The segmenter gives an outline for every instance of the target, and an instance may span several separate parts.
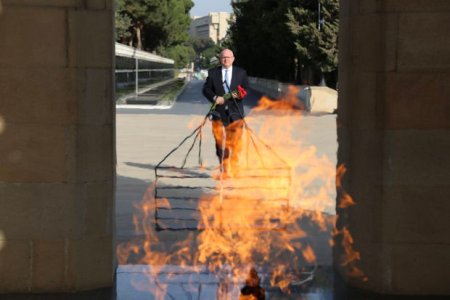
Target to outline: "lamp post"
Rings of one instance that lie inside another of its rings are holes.
[[[317,24],[319,33],[319,35],[322,28],[324,21],[321,17],[321,5],[320,0],[317,0],[317,5],[318,15]],[[326,84],[324,76],[322,69],[320,70],[321,74],[321,80],[319,84],[319,86],[326,86]]]
[[[317,16],[318,14],[317,21],[317,27],[320,32],[324,23],[324,19],[321,16],[321,5],[320,1],[322,0],[317,0],[317,13],[318,11]]]
[[[320,32],[321,28],[321,7],[320,0],[316,1],[318,2],[317,8],[318,12],[318,16],[317,23],[318,29]]]

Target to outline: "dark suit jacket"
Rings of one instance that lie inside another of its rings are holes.
[[[222,66],[211,68],[208,72],[208,76],[203,87],[203,95],[212,103],[214,103],[214,96],[223,96],[225,92],[223,85],[224,80],[222,77]],[[217,105],[216,110],[220,115],[222,122],[226,125],[236,120],[244,118],[244,111],[243,100],[238,100],[228,99],[224,105]],[[233,66],[232,77],[230,88],[231,91],[237,90],[238,84],[246,90],[249,88],[249,83],[246,71],[240,67]],[[213,119],[218,121],[218,116]]]

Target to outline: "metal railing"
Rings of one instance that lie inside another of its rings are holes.
[[[122,44],[116,43],[115,48],[116,63],[115,68],[115,74],[116,102],[120,102],[121,99],[131,96],[136,96],[161,83],[175,78],[175,73],[174,60],[163,57],[147,52],[136,49]]]

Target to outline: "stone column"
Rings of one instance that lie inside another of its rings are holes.
[[[113,35],[113,0],[0,0],[2,4],[0,14],[0,293],[59,293],[85,291],[111,287],[113,280],[113,184],[115,176],[113,81],[114,56]]]
[[[360,252],[361,259],[358,265],[368,279],[364,282],[348,273],[348,269],[338,265],[344,251],[336,246],[335,265],[352,286],[385,294],[416,295],[450,295],[450,216],[450,20],[450,1],[432,0],[363,0],[357,1],[341,0],[340,57],[338,122],[338,137],[339,141],[338,162],[346,164],[348,171],[344,178],[344,186],[357,204],[347,209],[338,209],[338,228],[347,227],[354,239],[354,249]]]

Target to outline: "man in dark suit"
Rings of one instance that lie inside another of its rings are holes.
[[[208,76],[203,87],[203,94],[211,103],[215,103],[216,107],[212,117],[212,128],[216,144],[216,153],[221,164],[221,170],[228,176],[236,172],[238,164],[238,156],[241,146],[241,140],[244,123],[244,111],[243,100],[236,91],[239,85],[246,90],[250,87],[246,71],[240,67],[233,66],[234,58],[233,52],[229,49],[224,49],[220,54],[219,58],[222,66],[213,68],[208,71]]]

